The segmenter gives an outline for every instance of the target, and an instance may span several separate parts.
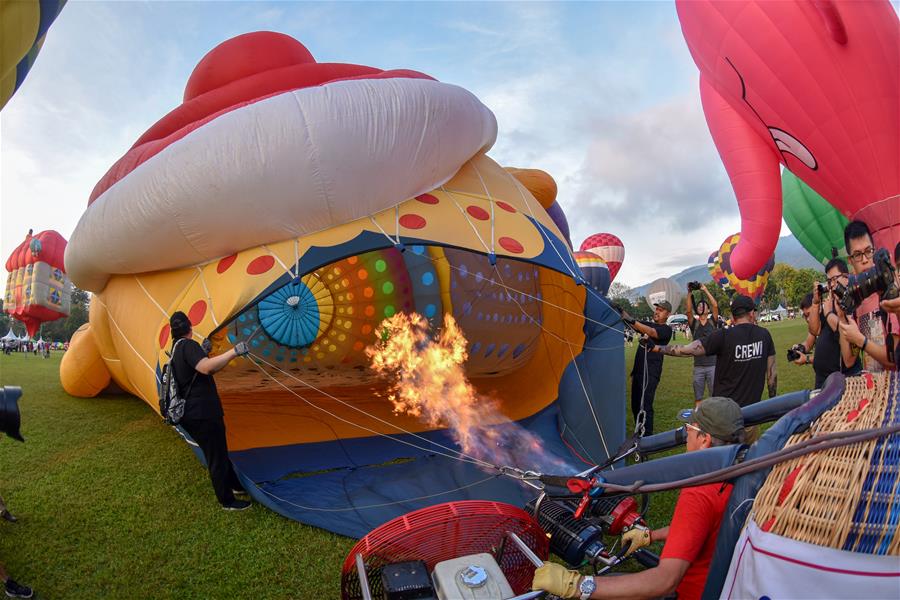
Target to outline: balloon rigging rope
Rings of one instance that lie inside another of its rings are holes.
[[[259,484],[254,484],[258,490],[281,503],[289,505],[303,510],[319,512],[345,512],[399,505],[422,500],[425,500],[449,494],[477,486],[500,476],[498,473],[497,475],[491,475],[477,481],[451,489],[431,494],[389,502],[371,504],[359,506],[354,506],[343,508],[330,508],[314,507],[298,504],[282,498],[263,487]]]
[[[280,386],[310,406],[344,423],[404,444],[425,452],[434,453],[449,458],[501,471],[500,467],[429,439],[405,429],[396,424],[376,416],[348,402],[334,396],[320,389],[271,363],[260,356],[250,353],[254,360],[251,361],[260,371]],[[287,377],[296,381],[310,389],[351,409],[385,425],[395,428],[401,433],[409,435],[424,442],[458,455],[456,456],[418,445],[392,436],[346,419],[316,404],[298,393],[281,382],[270,373],[261,367],[258,363],[263,363]]]
[[[568,342],[567,347],[572,359],[571,363],[573,365],[583,391],[585,399],[589,408],[602,444],[607,456],[611,456],[606,442],[605,437],[584,382],[572,348],[572,343]],[[528,316],[534,323],[534,319],[527,314],[524,308],[508,291],[508,286],[504,286],[507,296],[519,309],[522,313]],[[562,337],[546,328],[541,323],[537,323],[540,329],[561,341],[565,341]],[[496,265],[494,268],[497,276],[502,283],[504,280]],[[579,439],[579,444],[583,445]]]

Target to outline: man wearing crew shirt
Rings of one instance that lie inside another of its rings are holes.
[[[667,344],[672,338],[672,329],[666,322],[673,308],[668,301],[664,300],[654,304],[653,321],[637,321],[627,313],[623,313],[623,320],[637,332],[645,336],[636,352],[632,371],[631,404],[633,415],[636,421],[642,406],[645,411],[644,435],[653,434],[654,418],[653,404],[656,390],[661,377],[663,361],[662,356],[648,352],[647,348],[656,344]]]
[[[730,306],[734,323],[730,328],[716,330],[704,340],[696,340],[687,345],[657,346],[652,351],[665,355],[682,357],[691,356],[716,356],[716,366],[713,395],[732,398],[742,407],[761,401],[763,388],[767,384],[770,399],[777,394],[777,375],[774,343],[769,332],[755,323],[756,307],[751,298],[741,295],[735,295]],[[758,428],[749,428],[746,441],[752,443],[758,434]]]

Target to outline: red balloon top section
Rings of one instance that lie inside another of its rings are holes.
[[[338,63],[318,63],[301,43],[284,34],[264,31],[244,34],[223,42],[207,54],[195,68],[186,86],[183,102],[148,129],[135,143],[129,151],[114,164],[95,186],[88,201],[89,205],[107,190],[141,164],[182,138],[225,113],[285,92],[347,80],[402,78],[433,79],[427,75],[411,70],[383,70],[361,65]]]
[[[47,230],[34,235],[29,234],[21,244],[14,249],[6,262],[6,271],[11,272],[17,269],[40,261],[46,263],[55,268],[65,271],[64,264],[64,255],[67,242],[57,231]],[[40,246],[40,252],[33,252],[32,247],[36,250]],[[40,244],[33,244],[35,240]]]
[[[622,241],[615,235],[608,233],[600,233],[589,236],[581,245],[579,250],[586,251],[592,248],[603,246],[615,246],[624,247]]]
[[[239,35],[220,44],[204,56],[193,71],[185,87],[184,100],[186,102],[203,94],[243,78],[260,73],[293,65],[315,63],[315,59],[305,46],[295,39],[284,34],[266,31],[260,31]]]

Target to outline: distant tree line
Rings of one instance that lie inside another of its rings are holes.
[[[40,330],[36,337],[42,338],[46,341],[53,341],[64,342],[69,340],[74,332],[82,325],[88,321],[90,294],[78,288],[73,288],[71,298],[71,306],[70,313],[67,317],[43,323]],[[25,334],[25,325],[13,318],[4,311],[0,313],[0,336],[4,335],[11,328],[16,335],[21,336]],[[2,299],[0,299],[0,311],[2,311]]]
[[[809,268],[797,269],[785,263],[777,263],[771,272],[763,295],[759,301],[759,307],[763,310],[772,310],[781,305],[788,307],[798,307],[803,297],[812,291],[814,282],[824,282],[825,276],[823,271]],[[645,297],[638,297],[630,287],[620,282],[613,282],[607,296],[638,319],[649,319],[653,313],[653,308],[649,306]],[[731,292],[727,292],[717,283],[709,280],[705,282],[707,288],[716,300],[723,316],[729,316],[727,308],[730,302]],[[675,313],[685,313],[687,305],[687,292],[685,284],[685,296],[675,309]]]

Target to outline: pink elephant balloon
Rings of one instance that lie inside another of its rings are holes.
[[[680,22],[690,51],[700,71],[701,98],[709,129],[731,180],[741,212],[741,239],[731,258],[735,275],[745,278],[754,275],[773,254],[780,230],[782,205],[779,161],[850,219],[864,220],[873,232],[876,244],[892,251],[900,236],[900,23],[888,0],[837,3],[832,0],[745,1],[676,0]]]

